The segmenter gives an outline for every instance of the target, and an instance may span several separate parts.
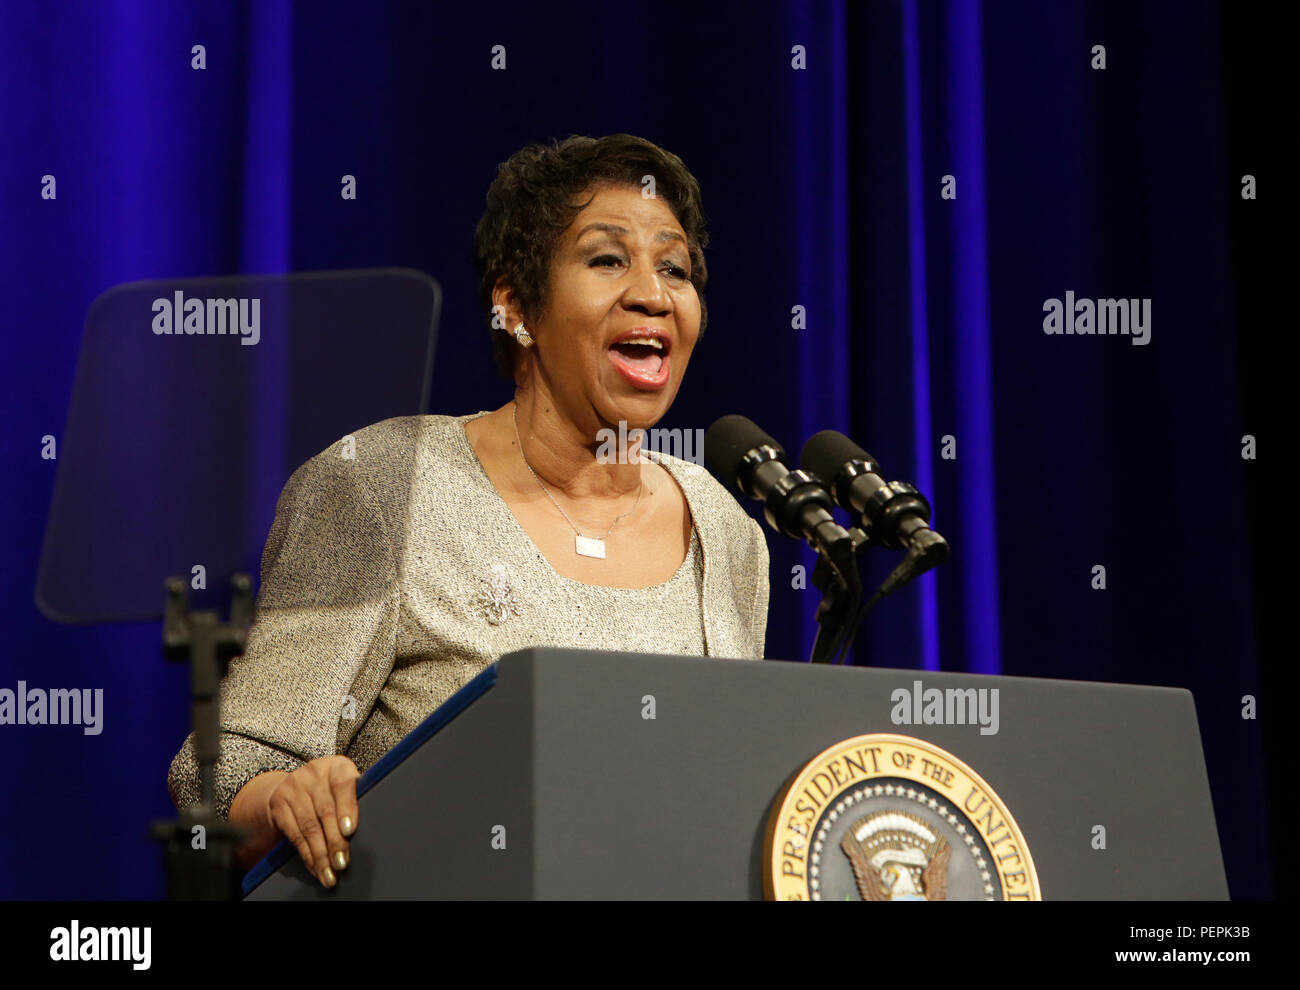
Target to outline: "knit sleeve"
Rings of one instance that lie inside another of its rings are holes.
[[[750,524],[756,544],[754,554],[756,560],[754,597],[751,618],[752,640],[756,649],[755,659],[763,659],[765,655],[765,637],[768,613],[770,590],[770,559],[766,540],[761,526],[751,519]]]
[[[220,735],[220,755],[214,775],[215,809],[220,818],[228,819],[231,804],[241,788],[260,773],[277,770],[292,771],[303,765],[303,760],[254,739],[224,731]],[[179,811],[198,803],[201,797],[197,762],[194,751],[194,740],[192,732],[172,761],[168,777],[168,788],[172,801]]]
[[[405,498],[409,477],[385,478],[384,464],[402,463],[402,457],[384,458],[373,441],[356,448],[360,433],[350,449],[337,444],[308,461],[288,481],[277,503],[275,518],[263,552],[261,585],[245,652],[233,660],[221,687],[221,755],[215,772],[217,811],[226,818],[237,791],[262,771],[295,769],[313,758],[344,752],[368,715],[393,666],[400,597],[400,548],[395,541],[395,524],[404,514],[390,502]],[[191,733],[174,759],[168,777],[169,793],[179,809],[198,800],[199,781]]]

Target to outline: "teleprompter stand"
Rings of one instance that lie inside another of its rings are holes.
[[[242,653],[252,617],[252,582],[247,574],[236,574],[231,580],[232,598],[229,623],[220,623],[216,610],[189,611],[186,581],[178,577],[168,578],[163,627],[164,656],[168,661],[190,662],[191,721],[201,789],[201,800],[172,820],[155,820],[151,825],[151,836],[164,843],[168,898],[174,900],[230,900],[238,897],[241,872],[235,865],[235,852],[249,831],[216,816],[214,791],[215,767],[220,755],[219,689],[230,660]]]
[[[36,605],[47,618],[72,625],[162,621],[165,657],[190,663],[191,716],[202,798],[173,821],[151,823],[151,835],[165,843],[169,897],[205,899],[233,896],[233,852],[242,833],[215,815],[213,796],[220,741],[219,686],[230,660],[242,651],[254,608],[251,580],[274,517],[276,498],[293,470],[321,450],[370,423],[428,411],[441,291],[429,274],[407,268],[145,280],[114,286],[95,299],[86,315],[73,394],[58,452],[58,468],[35,590]],[[220,590],[229,576],[233,583],[229,622],[219,621]],[[202,575],[193,585],[167,575]],[[160,308],[174,316],[164,324],[157,320]]]

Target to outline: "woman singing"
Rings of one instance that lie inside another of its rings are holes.
[[[475,674],[507,653],[536,645],[739,658],[762,658],[768,598],[768,555],[763,533],[729,493],[697,464],[637,447],[610,456],[609,438],[651,428],[669,411],[705,324],[705,230],[698,183],[677,156],[632,135],[527,146],[500,166],[475,235],[482,304],[490,323],[498,367],[515,385],[512,401],[488,413],[399,417],[364,428],[310,459],[286,483],[266,545],[256,615],[244,654],[234,660],[222,687],[222,756],[216,771],[217,811],[255,834],[238,852],[241,867],[251,866],[284,835],[324,886],[334,886],[359,825],[355,780]],[[168,788],[179,809],[197,802],[200,789],[191,736],[172,762]]]

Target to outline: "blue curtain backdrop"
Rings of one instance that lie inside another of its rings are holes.
[[[158,626],[63,628],[38,614],[32,592],[56,465],[40,457],[41,437],[62,433],[87,306],[110,285],[145,278],[409,265],[433,274],[446,292],[430,411],[455,414],[500,406],[511,392],[492,370],[487,331],[477,305],[470,239],[496,165],[525,143],[576,134],[639,133],[680,154],[700,179],[711,224],[709,327],[666,426],[701,428],[728,411],[750,415],[796,453],[813,431],[836,427],[859,439],[888,469],[929,494],[953,560],[877,607],[858,642],[855,663],[1182,686],[1194,691],[1233,896],[1272,895],[1261,721],[1241,718],[1242,696],[1260,694],[1255,560],[1250,551],[1251,463],[1241,460],[1241,436],[1263,429],[1243,414],[1242,250],[1232,239],[1253,229],[1239,192],[1251,122],[1234,116],[1220,8],[1205,1],[1163,5],[1012,2],[742,3],[683,8],[669,18],[659,3],[528,5],[133,3],[92,3],[6,3],[0,41],[0,269],[3,291],[3,513],[14,525],[1,553],[7,649],[0,660],[0,684],[103,687],[106,728],[93,738],[72,727],[0,727],[0,897],[156,897],[162,892],[161,860],[144,833],[149,818],[170,815],[165,769],[187,732],[186,673],[160,660]],[[803,659],[812,644],[815,593],[796,578],[813,560],[804,548],[773,535],[768,656]],[[1075,295],[1152,299],[1152,341],[1043,334],[1043,301]],[[273,373],[247,402],[272,428],[283,413]],[[342,175],[357,176],[357,200],[339,198]],[[506,46],[506,71],[490,68],[493,45]],[[44,175],[56,177],[57,199],[41,198]],[[1198,493],[1215,481],[1212,519]],[[193,45],[205,46],[206,68],[191,68]],[[1091,68],[1096,44],[1106,45],[1106,68]],[[895,562],[880,558],[869,568],[878,581]],[[1106,567],[1106,590],[1092,587],[1094,566]],[[1159,773],[1135,753],[1132,773]]]

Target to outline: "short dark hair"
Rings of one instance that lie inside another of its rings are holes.
[[[492,292],[501,275],[507,277],[527,318],[537,319],[545,309],[552,256],[561,235],[588,201],[574,205],[574,198],[586,190],[611,185],[642,187],[643,176],[653,176],[655,195],[664,199],[685,232],[691,264],[691,280],[700,299],[702,333],[708,321],[703,292],[708,277],[703,251],[709,241],[698,182],[679,157],[645,139],[624,133],[597,138],[573,135],[561,141],[527,145],[501,164],[486,196],[486,208],[475,230],[474,246],[480,277],[480,300],[491,324]],[[509,332],[492,331],[494,356],[500,373],[513,378],[514,351],[519,346]]]

